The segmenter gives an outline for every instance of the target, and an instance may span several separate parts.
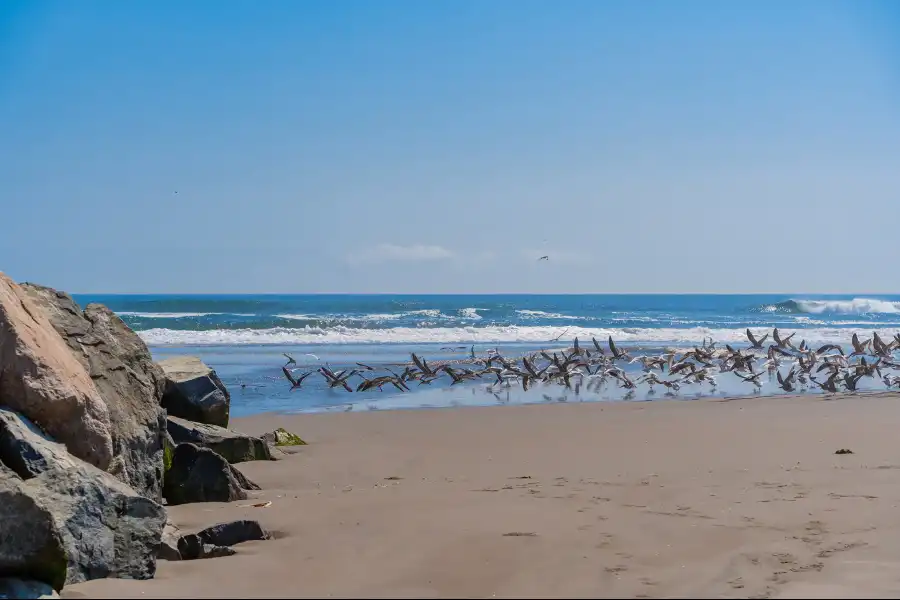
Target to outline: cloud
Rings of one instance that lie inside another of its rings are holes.
[[[348,262],[355,264],[395,262],[427,262],[440,261],[454,258],[455,254],[442,246],[432,245],[423,245],[419,244],[406,246],[382,243],[375,246],[363,252],[348,257]]]

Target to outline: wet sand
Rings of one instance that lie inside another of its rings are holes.
[[[172,507],[170,517],[186,531],[237,518],[254,518],[276,533],[276,540],[240,544],[234,557],[175,563],[161,561],[155,581],[101,580],[66,588],[63,597],[818,597],[900,597],[900,393],[861,396],[789,397],[637,403],[595,403],[301,415],[263,415],[234,421],[234,428],[256,434],[282,426],[301,435],[311,444],[283,461],[240,465],[240,469],[264,488],[248,502]],[[255,500],[273,502],[268,508],[245,507]],[[843,447],[854,453],[835,455]]]

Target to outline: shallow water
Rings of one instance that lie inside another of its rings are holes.
[[[750,395],[756,390],[730,373],[719,374],[716,389],[706,384],[685,385],[675,396],[642,385],[630,395],[610,382],[598,389],[585,383],[568,390],[559,384],[539,385],[525,393],[520,386],[489,386],[490,379],[451,386],[446,375],[429,386],[412,383],[410,392],[400,393],[388,385],[382,392],[351,393],[329,388],[317,372],[307,379],[302,389],[291,392],[281,370],[285,352],[311,370],[326,364],[334,370],[355,366],[356,362],[378,365],[406,363],[413,351],[432,361],[467,358],[472,348],[480,357],[493,347],[509,358],[539,349],[565,348],[576,335],[587,348],[592,336],[604,343],[610,335],[623,346],[651,353],[670,347],[687,348],[710,336],[721,344],[743,345],[747,326],[760,335],[776,327],[814,345],[827,341],[848,344],[853,331],[868,337],[876,329],[888,340],[900,329],[900,296],[812,296],[799,294],[783,296],[729,295],[467,295],[445,296],[337,295],[171,296],[167,295],[77,296],[79,302],[101,301],[117,312],[147,342],[157,359],[176,354],[195,354],[215,368],[232,393],[232,413],[237,416],[274,411],[301,412],[336,410],[367,410],[545,402],[603,401]],[[772,378],[759,393],[765,396],[782,392]],[[880,380],[864,379],[861,389],[883,389]],[[639,375],[639,365],[629,365],[628,370]],[[362,380],[353,378],[353,388]]]

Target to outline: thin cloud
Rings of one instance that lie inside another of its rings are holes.
[[[428,262],[441,261],[454,258],[455,254],[442,246],[434,245],[412,245],[406,246],[391,244],[379,244],[363,252],[348,257],[348,263],[357,264],[395,262]]]

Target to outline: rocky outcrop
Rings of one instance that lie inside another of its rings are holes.
[[[248,461],[272,459],[269,447],[262,439],[213,425],[197,423],[176,417],[168,416],[168,431],[175,443],[192,443],[199,446],[211,449],[232,464]]]
[[[178,417],[199,423],[227,427],[229,421],[230,395],[214,371],[196,357],[182,356],[159,361],[159,365],[165,374],[166,382],[162,403],[169,415]]]
[[[190,443],[182,443],[177,446],[173,456],[172,465],[168,472],[165,480],[164,495],[170,505],[176,505],[197,502],[226,502],[247,499],[244,489],[259,489],[232,467],[224,458],[207,448],[202,448]]]
[[[110,467],[114,455],[112,439],[110,415],[106,405],[84,367],[73,355],[46,315],[25,291],[5,275],[0,272],[0,396],[2,404],[22,413],[67,447],[71,454],[105,471]]]
[[[165,426],[165,411],[160,407],[165,381],[162,371],[154,362],[144,342],[118,317],[102,304],[90,304],[83,310],[68,294],[33,284],[21,284],[34,305],[38,305],[73,355],[88,373],[100,397],[107,406],[110,420],[109,430],[115,459],[105,469],[140,493],[156,501],[161,501]]]
[[[51,440],[24,417],[6,409],[0,409],[0,463],[4,465],[0,471],[0,574],[44,581],[57,589],[67,584],[108,577],[147,579],[155,574],[157,552],[166,518],[163,507],[139,494],[111,475],[67,453],[65,447]]]
[[[31,599],[60,598],[53,587],[45,583],[38,581],[15,578],[0,578],[0,599],[20,600]]]

